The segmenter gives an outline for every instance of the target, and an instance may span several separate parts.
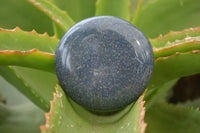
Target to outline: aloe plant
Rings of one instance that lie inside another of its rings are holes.
[[[169,98],[174,86],[181,77],[186,77],[200,73],[200,26],[200,17],[199,0],[105,0],[22,0],[18,1],[14,0],[1,0],[0,5],[0,46],[0,133],[21,133],[25,132],[34,133],[40,132],[45,133],[51,133],[80,132],[87,133],[91,132],[104,133],[113,133],[117,132],[122,133],[166,133],[170,132],[179,133],[193,133],[200,132],[200,114],[199,109],[200,103],[198,98],[194,100],[175,104],[169,103]],[[152,45],[154,53],[154,71],[150,82],[145,92],[135,101],[120,111],[102,115],[97,112],[91,112],[71,100],[64,92],[57,81],[54,65],[54,54],[59,41],[66,31],[73,25],[86,18],[101,15],[110,15],[122,18],[136,25],[149,39]]]

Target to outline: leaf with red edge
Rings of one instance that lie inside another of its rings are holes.
[[[192,75],[199,73],[200,73],[200,50],[195,50],[191,51],[183,53],[178,52],[170,56],[166,57],[160,57],[155,60],[155,63],[153,75],[149,85],[150,88],[156,86],[160,85],[166,82],[180,77]]]
[[[49,72],[55,73],[54,62],[54,54],[47,53],[39,51],[37,49],[33,49],[29,51],[14,51],[8,50],[4,51],[0,51],[0,65],[5,65],[20,66],[32,68],[43,70]]]
[[[114,114],[104,115],[96,114],[89,111],[80,106],[75,103],[67,96],[65,94],[61,87],[58,84],[56,87],[56,93],[54,93],[54,99],[51,103],[51,109],[49,113],[45,114],[46,118],[46,124],[42,126],[41,127],[42,133],[50,133],[55,132],[59,133],[68,132],[85,132],[108,133],[117,133],[115,132],[124,133],[144,133],[146,128],[146,124],[144,121],[145,110],[144,106],[144,102],[143,100],[144,94],[133,104],[130,105],[124,109],[118,112],[112,113]]]
[[[54,71],[54,55],[53,55],[59,40],[55,37],[49,37],[48,34],[39,34],[34,31],[30,32],[23,31],[18,28],[12,30],[0,29],[0,48],[1,58],[0,62],[6,67],[5,65],[15,65],[27,67],[41,69],[39,70],[25,68],[19,67],[11,67],[13,68],[11,73],[4,74],[4,78],[11,84],[17,88],[18,90],[23,89],[19,92],[21,92],[26,96],[32,101],[41,108],[47,112],[49,108],[49,102],[52,98],[52,92],[54,91],[54,87],[56,83],[56,75],[47,72],[55,72]],[[30,95],[32,93],[29,88],[33,89],[36,95],[40,96],[40,98],[36,97],[31,97]],[[14,83],[10,77],[15,77]],[[46,102],[41,103],[41,99]],[[3,75],[4,70],[0,74]],[[49,71],[46,72],[40,70]],[[28,91],[28,93],[24,92]],[[38,50],[31,50],[36,49]]]
[[[154,53],[155,60],[156,59],[160,57],[165,57],[170,56],[176,53],[177,52],[181,52],[181,53],[190,51],[195,50],[200,50],[200,36],[198,37],[187,37],[182,40],[177,40],[174,42],[169,42],[166,44],[167,46],[160,48],[155,48],[153,49]]]
[[[200,56],[200,28],[191,28],[183,31],[177,32],[171,32],[164,36],[161,36],[155,39],[150,40],[152,44],[154,52],[155,59],[155,63],[153,75],[149,85],[148,88],[157,87],[168,81],[185,76],[187,76],[195,74],[200,73],[200,62],[199,64]]]
[[[186,29],[182,31],[171,31],[167,34],[163,36],[161,34],[159,37],[152,39],[150,39],[150,41],[153,46],[153,47],[157,48],[161,48],[169,46],[172,46],[167,44],[169,43],[169,44],[176,41],[177,40],[184,40],[185,38],[192,37],[199,37],[200,35],[200,27],[196,27],[198,28],[192,28]]]
[[[33,49],[39,49],[37,50],[50,53],[54,53],[59,41],[54,35],[54,37],[50,37],[47,33],[41,34],[39,34],[34,30],[30,32],[24,31],[17,27],[15,29],[9,30],[0,28],[0,50],[10,50],[25,51]]]
[[[32,5],[25,0],[0,0],[0,26],[1,28],[10,29],[17,27],[17,26],[26,31],[30,31],[34,29],[39,33],[42,33],[47,32],[50,36],[54,35],[53,27],[52,24],[52,20],[42,12],[37,9]]]

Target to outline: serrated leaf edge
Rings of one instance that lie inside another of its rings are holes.
[[[199,31],[200,32],[200,27],[195,27],[197,28],[192,28],[186,29],[182,31],[170,31],[166,34],[164,36],[161,34],[156,38],[150,40],[162,40],[167,38],[171,36],[174,36],[176,33],[176,35],[178,34],[182,34],[192,31],[194,32]],[[187,34],[186,35],[187,37]]]
[[[144,120],[145,116],[145,106],[144,108],[145,101],[143,101],[144,97],[144,93],[140,98],[139,100],[141,101],[140,108],[140,116],[139,121],[140,119],[139,124],[140,122],[140,127],[141,131],[140,129],[141,133],[145,133],[145,132],[147,126],[147,122],[146,124]]]
[[[197,40],[200,38],[188,37],[186,38],[183,39],[185,40],[177,40],[174,42],[173,43],[168,42],[168,44],[170,43],[170,46],[163,47],[157,48],[154,47],[153,50],[155,56],[154,58],[156,59],[160,57],[164,57],[171,56],[172,52],[174,55],[174,52],[172,51],[176,50],[176,52],[182,52],[182,53],[195,50],[200,50],[200,40]],[[180,49],[178,50],[175,49]]]
[[[175,54],[165,57],[160,57],[155,60],[155,62],[156,62],[169,59],[179,55],[191,53],[192,54],[200,53],[200,50],[191,50],[193,51],[185,52],[176,52]]]
[[[183,45],[185,45],[193,43],[200,43],[200,40],[198,40],[195,38],[190,37],[191,39],[190,41],[189,37],[188,37],[183,40],[177,40],[173,42],[168,42],[166,43],[171,45],[166,47],[154,48],[153,51],[156,52],[162,50],[166,50],[170,49]]]
[[[22,32],[30,34],[32,34],[40,36],[45,36],[49,38],[50,39],[56,39],[58,38],[54,35],[55,36],[49,36],[47,32],[45,32],[42,34],[37,33],[35,29],[34,29],[31,31],[25,31],[20,28],[21,27],[16,27],[13,29],[8,29],[0,28],[0,32],[12,32],[10,33],[17,32]]]
[[[54,108],[54,103],[56,103],[57,99],[62,97],[62,94],[58,91],[58,87],[57,84],[55,88],[56,92],[53,93],[53,100],[50,101],[50,111],[47,113],[45,113],[46,122],[45,124],[40,126],[41,132],[49,132],[51,127],[50,126],[50,119],[52,116],[52,115]],[[144,120],[145,114],[145,106],[144,108],[145,101],[143,101],[144,97],[145,92],[144,94],[143,92],[143,95],[139,98],[137,102],[141,103],[139,104],[139,108],[140,112],[139,117],[140,133],[145,133],[146,128],[147,126],[147,122],[146,124]],[[133,128],[133,131],[137,130]]]
[[[50,128],[50,119],[52,115],[53,109],[54,111],[54,105],[53,107],[54,104],[57,100],[57,96],[61,97],[59,96],[62,95],[58,90],[58,86],[56,84],[55,88],[56,92],[53,93],[53,100],[50,101],[50,111],[47,113],[45,113],[46,122],[45,125],[42,125],[40,126],[41,132],[46,131],[48,131]]]

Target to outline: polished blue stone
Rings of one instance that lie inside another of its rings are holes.
[[[152,75],[154,63],[154,57],[151,44],[142,32],[130,23],[122,19],[111,16],[99,16],[86,19],[76,24],[70,29],[66,33],[61,40],[56,50],[55,57],[55,65],[57,76],[61,86],[69,97],[77,103],[90,110],[105,111],[111,111],[120,109],[131,103],[139,97],[145,89]]]

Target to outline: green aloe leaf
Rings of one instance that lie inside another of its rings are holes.
[[[1,49],[1,53],[6,53],[11,54],[10,59],[6,61],[6,58],[10,58],[9,57],[4,55],[4,58],[1,54],[1,63],[11,62],[10,65],[18,65],[16,64],[11,63],[13,61],[16,63],[20,63],[22,67],[24,62],[27,65],[23,65],[25,66],[29,65],[36,66],[31,68],[34,68],[39,67],[38,63],[42,65],[43,69],[48,70],[48,69],[53,72],[54,72],[54,56],[53,54],[56,48],[58,41],[55,37],[50,37],[46,34],[38,34],[34,31],[30,32],[25,32],[21,30],[17,28],[13,30],[7,30],[1,29],[0,32],[0,45]],[[55,75],[37,70],[21,68],[19,67],[15,67],[12,71],[12,72],[4,75],[4,77],[7,81],[13,85],[25,95],[29,98],[29,95],[33,92],[29,91],[27,92],[31,87],[35,94],[39,96],[39,98],[34,96],[34,95],[29,99],[46,111],[48,111],[50,104],[49,102],[52,98],[52,92],[54,91],[54,87],[56,83],[56,77]],[[32,52],[32,56],[31,53],[27,53],[27,56],[25,51],[33,49],[31,48],[36,48],[41,51],[44,51],[40,53],[36,50]],[[17,54],[11,55],[14,53],[16,53],[16,51],[4,51],[7,50],[12,50],[18,50],[18,56]],[[16,84],[14,81],[13,81],[8,77],[15,77]],[[45,55],[43,59],[43,63],[42,60],[42,54]],[[44,101],[46,102],[42,103],[41,104],[40,100]],[[37,64],[34,64],[34,60],[35,62]],[[48,52],[49,53],[44,53],[44,52]],[[23,80],[23,82],[20,81]],[[17,84],[22,84],[20,85]]]
[[[14,71],[12,67],[2,66],[0,66],[0,75],[11,84],[19,90],[22,94],[26,95],[26,97],[27,97],[38,106],[47,111],[48,111],[50,107],[49,106],[49,102],[47,101],[36,92],[38,91],[34,89],[25,82],[23,78]]]
[[[200,12],[199,8],[200,2],[199,0],[156,0],[146,5],[141,12],[137,22],[137,27],[144,32],[147,36],[152,38],[156,37],[160,34],[165,34],[169,32],[171,30],[178,31],[192,27],[196,27],[200,26]]]
[[[200,126],[199,128],[200,122],[200,114],[199,110],[194,110],[190,108],[181,107],[169,104],[165,102],[159,102],[161,103],[154,104],[146,113],[145,120],[148,124],[146,133],[189,133],[196,133],[200,131]]]
[[[95,4],[96,0],[64,0],[66,1],[60,0],[51,0],[51,2],[58,6],[61,9],[67,11],[67,12],[72,19],[76,21],[77,22],[78,22],[86,18],[94,16],[95,12]]]
[[[174,42],[169,42],[166,44],[167,46],[160,48],[154,48],[154,58],[156,59],[160,57],[166,57],[174,54],[178,52],[186,52],[194,50],[200,50],[200,36],[196,37],[187,37],[182,40],[177,40]]]
[[[196,28],[194,28],[186,29],[182,31],[177,32],[171,31],[167,34],[163,36],[161,34],[158,38],[152,39],[150,39],[150,41],[153,46],[153,47],[157,48],[161,48],[171,46],[174,44],[172,43],[177,41],[175,40],[183,40],[190,39],[190,37],[195,38],[197,37],[197,39],[200,35],[200,27]]]
[[[53,98],[53,95],[52,95],[55,90],[54,89],[55,86],[57,81],[57,78],[55,74],[51,74],[51,73],[34,69],[27,68],[21,67],[13,67],[13,69],[16,73],[18,75],[24,80],[26,84],[32,88],[33,88],[36,93],[36,94],[40,96],[39,100],[44,100],[46,104],[43,106],[47,107],[47,105],[50,106],[50,100],[54,99]],[[43,111],[48,111],[46,110],[45,110]],[[24,95],[26,95],[25,93]],[[28,96],[27,98],[29,98]],[[42,109],[44,109],[43,107]]]
[[[0,29],[0,48],[1,46],[0,55],[1,65],[15,65],[22,66],[39,69],[55,73],[54,66],[54,55],[53,55],[57,46],[59,40],[54,37],[50,37],[46,34],[39,34],[34,31],[28,32],[23,31],[18,28],[16,28],[12,30]],[[37,49],[32,49],[35,48]]]
[[[147,112],[149,109],[154,104],[162,101],[166,101],[168,94],[169,90],[171,90],[177,82],[178,81],[178,77],[177,79],[172,80],[161,85],[157,87],[153,88],[147,90],[146,93],[144,100],[146,101],[145,105]]]
[[[58,39],[61,39],[66,32],[66,30],[65,30],[57,24],[55,23],[53,24],[54,28],[55,34]]]
[[[131,16],[130,21],[131,22],[135,25],[136,25],[141,12],[142,8],[144,4],[144,1],[146,0],[131,0],[130,4],[131,2],[130,7],[131,5],[130,12]]]
[[[187,76],[195,74],[200,73],[200,61],[199,63],[200,57],[200,50],[193,50],[193,51],[182,53],[180,53],[178,52],[170,56],[166,57],[161,57],[156,59],[155,62],[154,70],[152,78],[149,86],[158,86],[163,84],[164,83],[173,79],[185,76]]]
[[[60,0],[51,0],[52,3],[56,5],[61,9],[68,13],[70,17],[77,22],[81,20],[89,17],[94,16],[95,10],[95,4],[96,0],[64,0],[66,1]],[[65,28],[63,31],[63,28],[57,24],[55,23],[54,22],[54,27],[56,35],[58,38],[62,38],[62,37],[66,31]]]
[[[113,0],[97,0],[96,7],[96,14],[95,14],[96,16],[105,15],[110,15],[119,17],[129,21],[130,19],[130,13],[129,4],[129,0],[117,0],[119,1]]]
[[[28,133],[26,132],[33,133],[39,133],[40,129],[39,126],[44,123],[44,118],[43,114],[44,112],[37,107],[32,104],[31,102],[24,104],[16,106],[12,106],[2,105],[4,104],[0,103],[0,129],[1,133]]]
[[[146,126],[146,125],[143,120],[145,112],[145,110],[143,106],[144,105],[143,96],[143,95],[139,98],[135,104],[132,104],[127,107],[123,110],[109,115],[99,115],[91,112],[81,107],[69,99],[65,94],[60,86],[56,85],[56,93],[54,93],[54,99],[51,103],[51,108],[50,112],[46,115],[46,125],[42,126],[41,128],[43,133],[48,133],[55,132],[59,133],[68,132],[87,132],[108,133],[117,133],[115,132],[124,133],[144,133]]]
[[[13,50],[22,51],[26,51],[30,50],[34,48],[39,50],[40,51],[51,53],[54,53],[56,48],[59,41],[55,36],[53,37],[49,37],[46,33],[42,34],[39,34],[34,31],[34,30],[30,32],[23,31],[19,28],[18,27],[12,30],[8,30],[0,28],[0,50]]]
[[[145,104],[146,110],[145,120],[148,124],[147,131],[145,132],[150,133],[161,133],[159,132],[165,133],[169,132],[180,133],[184,132],[185,133],[194,133],[199,131],[200,129],[198,125],[199,125],[200,121],[200,116],[199,118],[200,113],[199,110],[191,108],[191,104],[187,105],[185,106],[187,107],[180,107],[185,105],[184,104],[180,105],[176,105],[168,104],[166,101],[169,95],[169,92],[171,88],[175,85],[178,80],[179,79],[175,79],[166,83],[157,89],[156,93],[151,97],[145,97],[145,100],[150,101]],[[148,96],[149,92],[147,90],[146,95],[147,96]],[[185,128],[183,127],[187,127],[187,129]],[[198,103],[197,101],[196,104]]]
[[[74,22],[67,13],[61,10],[53,4],[50,2],[46,0],[26,0],[42,11],[54,21],[52,22],[54,22],[58,25],[64,30],[65,30],[65,33],[74,23]]]
[[[4,100],[2,101],[4,102],[0,101],[0,132],[3,133],[14,133],[12,132],[19,133],[28,133],[26,132],[33,133],[39,133],[40,129],[39,126],[45,122],[44,112],[32,103],[17,90],[16,90],[14,86],[11,85],[7,82],[0,76],[0,85],[1,83],[0,90],[0,97]]]
[[[129,5],[130,10],[129,8],[130,12],[130,22],[131,22],[135,25],[136,25],[141,12],[143,8],[144,7],[151,2],[155,0],[130,0]]]
[[[0,103],[1,103],[11,106],[15,106],[27,103],[29,100],[24,96],[17,90],[16,89],[15,87],[11,85],[0,75],[0,100],[1,98]]]
[[[12,29],[18,26],[19,27],[23,29],[23,30],[30,31],[34,28],[37,32],[42,33],[46,32],[51,35],[55,34],[54,33],[53,30],[52,21],[43,13],[37,9],[25,0],[0,0],[0,27],[8,29]]]
[[[183,76],[187,76],[195,74],[200,73],[199,65],[200,66],[199,62],[200,58],[200,29],[198,28],[192,28],[179,32],[172,32],[172,31],[164,36],[161,36],[155,39],[150,40],[153,46],[154,53],[155,57],[155,65],[153,74],[149,87],[152,86],[157,87],[168,81],[172,80],[176,78],[179,78]]]
[[[0,51],[0,65],[7,65],[20,66],[32,68],[38,69],[49,72],[55,73],[54,60],[54,54],[44,53],[46,52],[41,52],[36,49],[32,49],[34,50],[26,51],[11,51],[7,50],[5,51]]]

